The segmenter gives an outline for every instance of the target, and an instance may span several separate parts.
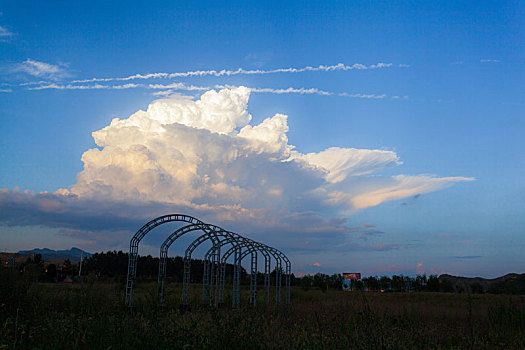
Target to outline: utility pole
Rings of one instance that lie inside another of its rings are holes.
[[[81,256],[79,270],[79,278],[81,275],[82,264],[83,256],[83,252],[81,252]]]

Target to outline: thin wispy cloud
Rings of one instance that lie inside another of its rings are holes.
[[[384,69],[393,67],[406,68],[411,66],[404,64],[397,64],[380,62],[375,64],[367,65],[357,63],[350,65],[340,63],[332,65],[307,66],[300,68],[280,68],[268,70],[257,69],[252,71],[241,68],[234,70],[195,70],[183,72],[165,73],[134,74],[126,77],[95,78],[79,80],[75,80],[62,84],[46,81],[31,82],[19,84],[18,86],[25,87],[29,90],[44,90],[48,89],[65,90],[113,90],[139,88],[155,90],[162,90],[152,93],[156,96],[169,96],[179,91],[208,91],[210,86],[201,86],[189,85],[179,82],[173,82],[166,84],[152,84],[132,83],[107,85],[99,83],[114,81],[124,81],[158,79],[166,79],[209,76],[220,77],[238,75],[258,75],[282,73],[323,72]],[[251,87],[250,91],[254,93],[287,94],[333,96],[368,99],[385,99],[387,94],[356,93],[327,91],[316,87],[289,87],[285,88]],[[35,76],[43,77],[44,74],[49,74],[48,78],[52,78],[51,74],[56,74],[60,67],[29,59],[17,68]],[[213,88],[235,88],[236,86],[224,84],[217,84]]]
[[[132,83],[120,85],[103,85],[99,84],[87,85],[80,85],[66,84],[62,85],[53,83],[49,84],[32,87],[26,88],[29,90],[43,90],[47,89],[66,90],[87,90],[110,89],[117,89],[117,90],[146,87],[142,84],[136,84]]]
[[[150,89],[159,89],[157,90],[166,89],[178,90],[195,91],[205,91],[210,89],[209,87],[205,86],[201,86],[187,85],[183,83],[173,83],[169,84],[149,84],[148,87]]]
[[[40,85],[48,84],[51,82],[44,80],[39,80],[41,81],[37,81],[22,83],[15,85],[24,87],[23,86]],[[13,86],[15,86],[14,84]]]
[[[173,94],[177,91],[206,91],[211,89],[207,86],[187,85],[183,83],[159,84],[143,84],[129,83],[120,85],[86,84],[82,85],[72,84],[61,84],[51,83],[37,86],[33,86],[26,88],[29,90],[44,90],[48,89],[65,90],[99,90],[103,89],[110,90],[120,90],[137,88],[141,88],[155,90],[162,90],[152,94],[156,96],[169,96]],[[288,94],[310,95],[331,96],[335,96],[352,98],[375,99],[383,99],[388,96],[385,94],[368,94],[360,93],[332,92],[323,90],[316,88],[296,88],[292,87],[284,88],[251,88],[247,88],[253,93]],[[218,89],[225,89],[237,88],[237,86],[227,85],[215,85],[214,87]]]
[[[250,88],[250,92],[261,93],[284,94],[312,94],[326,96],[331,96],[335,94],[335,93],[318,89],[319,88],[297,88],[289,87],[287,88]],[[227,85],[216,85],[215,88],[221,89],[225,88],[229,89],[234,88],[237,86]]]
[[[385,94],[378,95],[374,94],[363,94],[361,93],[351,94],[344,92],[343,93],[339,93],[338,96],[344,97],[355,98],[374,99],[382,99],[387,97],[387,95]]]
[[[312,95],[310,94],[325,96],[336,96],[354,98],[377,99],[381,99],[386,97],[386,94],[379,95],[375,94],[350,93],[344,92],[340,93],[327,91],[316,88],[296,88],[290,87],[285,89],[281,88],[276,89],[274,88],[250,88],[251,92],[258,93],[285,94],[291,94]],[[235,88],[235,86],[225,85],[216,85],[215,88]]]
[[[22,72],[30,75],[36,77],[52,80],[57,80],[66,78],[70,75],[66,72],[65,65],[55,65],[39,61],[33,60],[28,58],[27,60],[14,66],[12,70],[14,72]]]
[[[358,63],[347,65],[340,63],[332,65],[307,66],[299,68],[290,67],[288,68],[281,68],[266,70],[259,69],[251,70],[240,68],[233,70],[221,69],[223,70],[196,70],[181,72],[166,73],[162,72],[145,74],[135,74],[125,77],[117,77],[95,78],[71,81],[71,83],[107,82],[110,81],[125,81],[141,79],[167,79],[189,77],[215,76],[216,77],[242,75],[261,75],[281,73],[323,72],[358,70],[370,70],[395,67],[402,68],[407,68],[411,66],[404,64],[397,64],[380,62],[372,65],[366,65]]]
[[[500,63],[501,61],[497,59],[481,59],[480,62],[483,63]]]
[[[4,26],[0,26],[0,42],[6,42],[10,40],[11,40],[14,35],[14,34],[5,27]]]

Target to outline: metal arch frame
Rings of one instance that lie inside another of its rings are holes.
[[[257,266],[257,251],[261,252],[265,258],[265,268],[268,264],[269,260],[269,255],[267,251],[260,249],[258,242],[247,239],[244,240],[236,251],[237,253],[242,251],[242,247],[248,247],[244,254],[252,253],[252,264],[250,274],[250,303],[256,304],[256,291],[257,275],[258,271]],[[226,267],[225,263],[219,262],[219,287],[219,299],[218,304],[222,306],[224,299],[225,271]],[[241,268],[242,259],[234,262],[234,282],[236,279],[236,283],[234,286],[234,290],[239,287],[239,275]],[[218,246],[214,246],[209,249],[205,256],[205,268],[210,268],[209,256],[214,253],[215,250],[228,243],[227,241],[222,241]],[[209,292],[209,274],[205,272],[203,279],[203,297]],[[253,245],[248,245],[246,241],[250,241]],[[255,250],[253,247],[255,244]],[[235,301],[233,305],[235,307]]]
[[[189,304],[190,287],[191,279],[191,256],[193,251],[201,244],[209,239],[211,237],[207,234],[203,234],[191,243],[188,246],[185,252],[184,263],[183,283],[181,303],[181,308],[186,308]],[[217,236],[227,237],[232,239],[232,242],[237,242],[232,233],[218,227],[217,226],[218,230],[213,230],[214,234]],[[214,254],[214,261],[220,258],[220,250]],[[212,244],[215,245],[219,242],[218,241],[212,240]],[[210,294],[210,305],[212,302],[212,297]],[[237,235],[238,237],[243,238],[242,236]],[[212,283],[214,282],[212,279]]]
[[[270,269],[271,268],[270,261],[265,259],[265,273],[264,278],[265,294],[264,298],[266,303],[269,303],[270,297],[271,278],[270,277],[271,272]],[[276,262],[276,266],[281,266],[280,256],[276,254],[269,249],[272,248],[262,243],[256,242],[267,254],[273,256]],[[244,259],[248,253],[247,251],[238,256],[239,262],[239,266],[241,266],[242,259]],[[224,268],[228,257],[225,253],[226,258],[224,261]],[[238,284],[241,278],[237,278],[237,282]],[[237,292],[240,293],[240,288],[237,288]],[[276,280],[276,288],[277,286],[277,282],[281,282]],[[238,302],[240,298],[238,294]]]
[[[242,251],[242,248],[249,247],[242,255],[238,261],[234,262],[234,269],[238,275],[240,273],[242,260],[248,253],[252,253],[252,270],[250,276],[250,303],[254,305],[256,304],[257,273],[257,256],[253,257],[253,255],[259,252],[265,257],[265,268],[264,281],[266,290],[265,295],[266,302],[268,302],[269,292],[270,254],[264,245],[260,243],[244,237],[244,241],[240,244],[239,251]],[[220,242],[218,246],[212,246],[206,253],[204,261],[205,271],[203,275],[203,298],[209,295],[210,288],[209,279],[210,273],[206,270],[211,268],[211,262],[209,261],[210,255],[213,256],[215,250],[229,243],[227,239]],[[225,273],[226,267],[226,261],[223,260],[219,266],[219,296],[218,305],[222,305],[224,301]],[[238,291],[240,279],[237,274],[236,278],[237,286],[233,286],[235,291],[236,287]],[[235,297],[233,300],[233,305],[235,308]]]
[[[210,277],[213,285],[214,277],[215,279],[215,284],[214,295],[208,292],[207,295],[209,299],[209,305],[213,306],[213,298],[215,295],[215,306],[219,306],[219,303],[222,303],[221,296],[217,297],[217,290],[223,294],[224,290],[219,288],[221,283],[220,279],[222,275],[220,267],[220,247],[227,244],[233,244],[232,240],[237,239],[236,245],[242,244],[244,247],[248,247],[251,252],[255,252],[254,246],[257,242],[244,237],[234,232],[225,230],[218,226],[208,224],[208,226],[217,231],[229,234],[229,236],[217,243],[213,243],[211,249],[212,262],[209,261],[209,254],[210,250],[206,253],[204,263],[203,283],[206,281],[206,287],[203,285],[203,297],[206,297],[206,288],[210,287]],[[252,253],[251,284],[256,286],[257,270],[257,256],[253,257],[253,253]],[[251,289],[251,299],[255,300],[256,291],[256,287]],[[240,271],[241,267],[240,260],[237,265],[234,265],[234,270]],[[195,248],[202,243],[200,241]],[[191,279],[188,276],[188,281]],[[189,270],[187,274],[191,273]]]
[[[239,254],[239,251],[231,248],[222,256],[222,265],[224,270],[228,258],[235,252],[234,261],[235,261],[234,266],[240,266],[243,258],[250,252],[246,251],[243,253]],[[234,270],[233,291],[233,299],[232,303],[234,307],[240,303],[240,269]],[[276,254],[274,248],[268,246],[261,243],[255,242],[259,245],[264,247],[272,255],[273,255],[276,262],[276,271],[280,271],[281,267],[281,258],[279,254]],[[270,278],[269,273],[267,279],[265,275],[265,281],[266,293],[265,298],[267,302],[269,301],[270,285]],[[280,293],[280,286],[281,282],[280,277],[276,277],[276,303],[279,303],[278,293]],[[265,270],[269,270],[270,266],[265,262]],[[222,271],[223,275],[226,272]],[[242,245],[240,248],[242,249]]]
[[[221,275],[222,279],[221,288],[222,290],[219,295],[224,294],[224,289],[226,269],[226,263],[231,255],[235,252],[234,259],[233,292],[232,305],[234,308],[240,304],[240,269],[242,261],[251,251],[247,250],[242,254],[242,244],[238,249],[230,248],[222,257],[221,263],[222,267]],[[264,297],[266,302],[268,303],[270,299],[270,261],[265,254],[265,262],[264,266],[265,272],[264,279],[265,293]],[[273,255],[276,261],[276,265],[280,265],[279,257],[269,250],[267,245],[255,241],[251,241],[260,248],[259,251],[264,251],[269,256],[269,254]],[[257,281],[255,276],[255,279],[250,278],[250,303],[256,304],[256,294],[253,296],[252,291],[257,289]],[[235,269],[238,265],[239,268]]]
[[[254,252],[252,244],[262,245],[259,243],[245,238],[240,235],[226,231],[214,225],[209,225],[191,216],[182,214],[170,214],[161,216],[151,220],[140,228],[130,240],[130,247],[126,288],[126,297],[125,302],[129,307],[133,307],[134,289],[134,284],[136,277],[136,272],[138,256],[138,247],[140,242],[147,233],[159,225],[170,222],[186,222],[192,224],[199,224],[209,229],[209,232],[203,229],[206,233],[187,247],[184,262],[183,297],[183,307],[185,300],[186,306],[189,298],[189,288],[191,256],[191,252],[199,245],[207,239],[211,239],[213,244],[216,245],[219,237],[235,237],[243,242],[243,245],[251,245]],[[290,261],[283,253],[276,249],[265,245],[274,256],[277,255],[285,261],[286,267],[286,302],[290,304],[290,287],[291,265]],[[280,259],[276,258],[279,266],[276,267],[276,300],[280,303],[281,279],[281,275],[282,267]],[[236,263],[233,268],[238,268],[234,276],[239,276],[240,272],[239,264],[242,259],[239,255],[242,253],[241,249],[235,248],[235,257]],[[218,252],[214,252],[214,261],[219,263],[220,257],[220,247]],[[251,250],[244,253],[243,257],[247,255]],[[255,253],[255,267],[257,256]],[[253,264],[253,252],[252,254],[252,266]],[[238,245],[240,241],[235,241]]]
[[[217,226],[202,223],[204,224],[191,224],[178,229],[168,236],[161,246],[160,251],[159,269],[158,280],[158,289],[160,301],[160,305],[164,305],[164,295],[166,275],[166,270],[168,255],[168,251],[172,244],[179,238],[185,234],[191,232],[199,230],[209,234],[211,232],[216,233]]]
[[[187,233],[192,231],[199,230],[206,232],[209,230],[216,232],[221,232],[228,233],[234,236],[235,238],[229,237],[224,240],[220,241],[221,246],[228,243],[234,243],[239,244],[239,241],[234,238],[239,239],[243,241],[243,246],[248,245],[245,243],[252,244],[259,244],[259,243],[248,239],[231,231],[227,231],[215,225],[209,224],[191,224],[178,229],[169,236],[163,243],[160,250],[158,285],[160,301],[161,305],[164,305],[164,296],[166,273],[166,266],[169,248],[178,238]],[[218,254],[216,259],[216,263],[218,266],[220,257]],[[219,278],[219,268],[217,268],[217,278]],[[210,306],[214,303],[210,300]],[[205,266],[205,273],[208,272]],[[217,242],[214,246],[218,246]],[[208,279],[206,275],[204,278]],[[190,279],[191,275],[187,278]],[[209,256],[208,261],[209,263]]]
[[[182,214],[167,214],[169,215],[164,215],[151,220],[139,229],[130,240],[130,246],[127,277],[125,302],[129,307],[133,307],[134,289],[134,285],[136,277],[136,272],[138,256],[138,251],[139,243],[148,232],[160,225],[170,222],[186,222],[194,224],[205,224],[201,221],[191,216]]]
[[[285,303],[290,305],[291,301],[291,285],[290,287],[291,279],[291,263],[287,256],[279,250],[272,247],[268,247],[272,250],[282,258],[285,262]],[[279,289],[277,293],[278,303],[280,303],[281,291],[281,266],[276,274],[276,279],[278,275],[279,282],[278,287]]]

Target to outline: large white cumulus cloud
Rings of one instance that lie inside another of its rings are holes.
[[[78,174],[76,183],[71,188],[71,193],[83,198],[109,198],[116,200],[158,201],[183,205],[204,205],[212,207],[233,208],[251,211],[270,209],[292,212],[310,210],[336,209],[346,212],[377,205],[385,201],[437,190],[457,182],[471,180],[463,177],[440,178],[429,176],[377,176],[377,172],[401,164],[397,155],[392,151],[345,148],[330,148],[318,153],[300,154],[288,142],[287,115],[277,114],[256,125],[250,125],[251,117],[247,109],[250,92],[246,87],[207,91],[197,100],[181,97],[162,99],[152,102],[146,111],[139,111],[126,119],[115,119],[106,127],[92,134],[98,147],[83,153],[84,169]]]

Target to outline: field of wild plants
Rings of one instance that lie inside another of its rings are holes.
[[[155,283],[140,284],[137,292],[136,309],[128,310],[123,306],[124,284],[93,281],[70,285],[29,282],[3,272],[0,281],[0,349],[132,349],[168,348],[175,349],[426,349],[432,348],[449,349],[525,349],[525,297],[483,294],[425,293],[383,293],[307,290],[297,287],[292,290],[292,305],[286,306],[264,305],[260,299],[258,307],[253,308],[246,305],[247,293],[243,297],[245,306],[240,309],[223,308],[218,310],[199,305],[201,289],[196,284],[193,291],[194,305],[191,311],[179,312],[180,285],[170,283],[167,307],[163,310],[157,306]]]

